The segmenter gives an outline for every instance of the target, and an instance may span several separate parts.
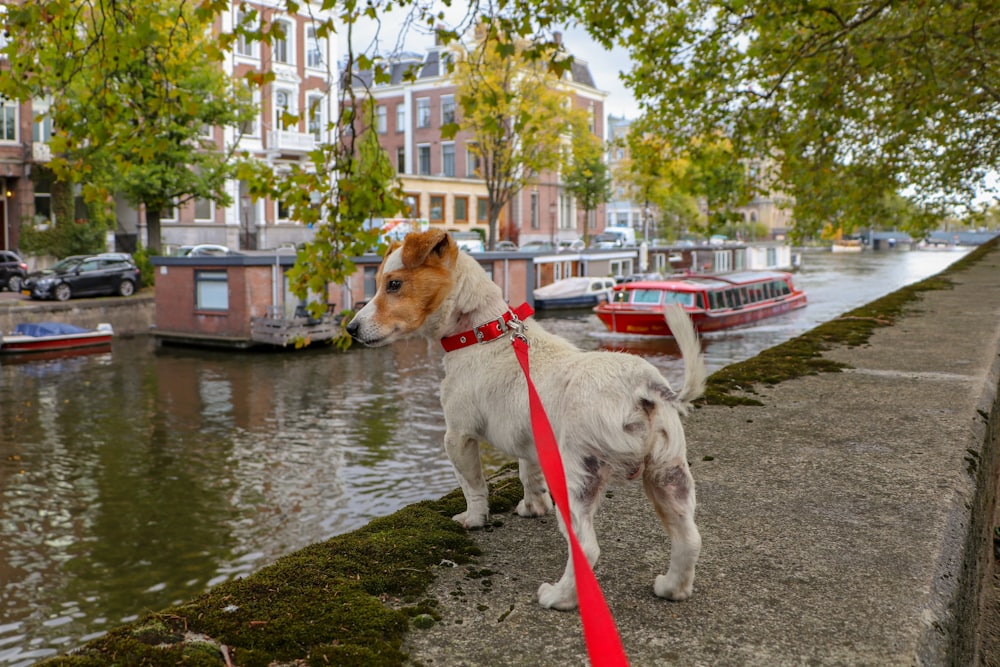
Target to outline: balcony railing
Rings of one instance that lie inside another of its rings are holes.
[[[312,134],[285,130],[275,130],[270,132],[269,139],[269,148],[284,153],[304,154],[313,150],[316,146],[316,139]]]

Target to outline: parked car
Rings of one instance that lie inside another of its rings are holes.
[[[29,273],[21,285],[21,292],[35,299],[53,299],[65,301],[73,297],[103,295],[131,296],[141,285],[140,272],[130,255],[122,253],[107,253],[92,255],[78,255],[65,258],[49,268]]]
[[[577,239],[573,240],[560,240],[558,243],[558,249],[561,251],[569,251],[576,252],[584,250],[586,247],[582,239]]]
[[[222,245],[212,244],[199,244],[197,245],[184,245],[177,249],[174,256],[222,256],[234,254],[228,247]]]
[[[22,282],[27,274],[27,265],[17,253],[7,250],[2,250],[0,253],[0,289],[5,288],[12,292],[19,292],[21,289]]]
[[[517,251],[518,249],[517,245],[511,241],[506,240],[502,240],[495,243],[495,251]]]
[[[519,250],[525,252],[552,252],[556,250],[556,246],[550,241],[529,241],[520,246]]]

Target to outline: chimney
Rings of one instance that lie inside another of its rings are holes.
[[[557,31],[553,33],[553,41],[557,47],[562,47],[562,32]]]

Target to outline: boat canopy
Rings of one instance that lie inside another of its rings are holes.
[[[74,325],[56,322],[41,322],[37,323],[22,323],[16,325],[13,333],[17,335],[24,335],[34,337],[38,337],[84,333],[91,331]]]

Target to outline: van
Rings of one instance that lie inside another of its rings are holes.
[[[485,246],[482,235],[476,232],[470,231],[451,231],[450,234],[460,249],[467,252],[474,253],[485,252]]]
[[[635,229],[631,227],[622,227],[608,226],[601,233],[594,237],[590,247],[597,248],[610,248],[633,247],[637,246]]]

